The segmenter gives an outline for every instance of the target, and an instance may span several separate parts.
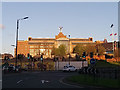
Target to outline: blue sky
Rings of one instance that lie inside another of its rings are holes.
[[[29,36],[33,37],[34,38],[41,37],[45,38],[47,37],[54,38],[59,32],[58,26],[63,26],[63,33],[68,36],[70,34],[72,39],[73,38],[86,38],[93,37],[93,41],[100,40],[104,40],[105,37],[108,41],[112,41],[112,37],[109,36],[112,31],[110,27],[111,24],[115,24],[114,25],[113,29],[114,33],[118,33],[118,3],[116,2],[68,2],[44,2],[17,2],[3,2],[2,5],[2,24],[3,24],[5,28],[3,29],[2,36],[3,41],[2,44],[2,52],[14,53],[13,49],[15,48],[10,45],[17,43],[15,42],[16,34],[16,20],[23,17],[27,16],[30,18],[27,20],[22,20],[20,21],[19,36],[19,40],[27,40]]]

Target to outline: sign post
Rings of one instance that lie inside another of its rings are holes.
[[[90,62],[91,66],[91,70],[90,70],[94,77],[94,81],[95,80],[95,76],[96,70],[94,67],[96,63],[96,59],[92,58],[91,58]]]
[[[95,65],[96,63],[96,61],[93,57],[90,61],[91,66],[92,65]]]
[[[43,65],[43,55],[41,55],[41,60]]]
[[[27,56],[28,60],[30,59],[30,55],[29,52]]]

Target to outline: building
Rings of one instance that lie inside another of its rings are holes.
[[[119,42],[115,41],[113,42],[115,43],[111,42],[107,42],[107,39],[104,39],[104,41],[95,41],[96,43],[96,47],[98,45],[102,45],[105,49],[106,53],[105,51],[106,54],[109,53],[113,54],[113,49],[114,47],[114,51],[117,50],[118,46],[119,48]],[[113,45],[114,45],[114,46],[113,47]]]
[[[36,38],[28,37],[28,40],[23,41],[19,40],[18,43],[18,54],[24,54],[26,57],[28,53],[33,56],[40,55],[43,53],[45,58],[50,57],[51,59],[51,54],[53,46],[57,48],[58,47],[62,44],[66,45],[67,49],[67,53],[71,53],[73,52],[73,48],[77,45],[75,44],[89,44],[93,43],[92,44],[96,42],[93,42],[93,38],[92,37],[86,38],[72,38],[68,37],[62,33],[61,29],[59,33],[59,34],[54,37],[56,38]]]
[[[2,57],[3,60],[6,56],[7,57],[10,59],[14,58],[13,57],[13,55],[8,53],[3,53],[5,54],[0,54]]]

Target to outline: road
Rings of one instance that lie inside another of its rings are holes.
[[[23,71],[25,72],[17,73],[3,74],[2,77],[3,75],[2,82],[2,88],[84,88],[80,86],[78,86],[67,84],[63,82],[62,83],[62,78],[67,77],[72,75],[76,75],[79,73],[75,72],[70,72],[54,71],[37,71],[31,72]]]

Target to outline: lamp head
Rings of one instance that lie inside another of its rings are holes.
[[[28,17],[24,17],[23,19],[28,19]]]

